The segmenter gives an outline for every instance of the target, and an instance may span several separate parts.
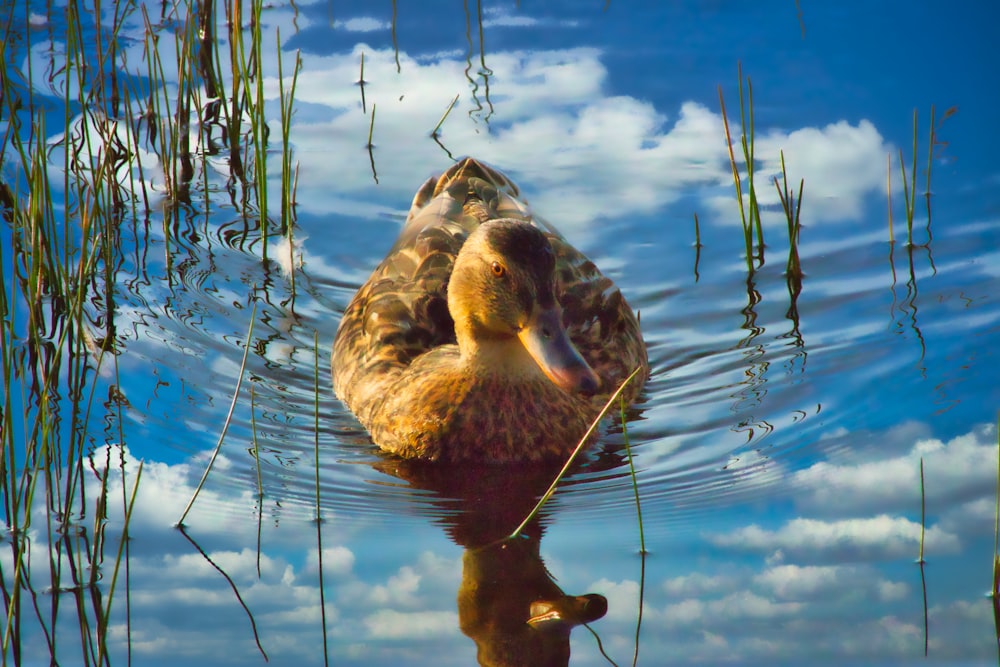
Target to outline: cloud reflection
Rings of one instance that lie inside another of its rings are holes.
[[[913,566],[920,526],[903,513],[855,519],[856,506],[817,506],[800,479],[793,512],[784,517],[763,509],[729,513],[734,529],[681,539],[654,530],[646,579],[643,655],[669,650],[681,661],[738,658],[741,662],[794,661],[823,654],[838,660],[901,659],[923,649],[919,580]],[[381,530],[340,517],[323,526],[327,632],[336,664],[397,664],[443,650],[442,665],[470,662],[475,647],[460,632],[456,601],[464,566],[457,547],[442,537],[441,527],[418,515]],[[201,664],[237,664],[259,660],[244,613],[214,566],[169,528],[193,491],[200,461],[171,465],[146,461],[133,516],[129,560],[132,653],[145,664],[167,664],[164,655]],[[249,490],[224,487],[205,491],[190,518],[190,530],[213,563],[228,574],[252,612],[272,665],[320,660],[322,632],[314,525],[294,518],[265,523],[260,555],[252,546],[256,541],[255,499]],[[982,523],[952,519],[992,500],[985,488],[969,498],[947,493],[938,497],[927,529],[926,550],[931,560],[931,654],[964,659],[986,656],[992,619],[987,600],[964,584],[965,571],[953,571],[946,560],[960,548],[989,550]],[[586,581],[592,565],[575,572],[573,531],[557,527],[548,538],[549,565],[562,574],[560,587],[589,589],[608,598],[608,615],[594,625],[606,644],[620,655],[631,647],[640,592],[633,553],[606,571],[627,574]],[[896,476],[894,463],[933,452],[948,484],[978,486],[979,468],[961,463],[995,447],[993,427],[983,427],[947,441],[932,439],[920,428],[896,428],[881,463],[888,482]],[[110,498],[122,497],[121,470],[136,471],[138,463],[130,454],[111,453]],[[439,521],[455,539],[483,540],[476,513],[454,526],[446,514]],[[830,465],[828,478],[814,471],[802,478],[816,489],[850,474],[850,454]],[[124,652],[127,637],[122,605],[117,604],[110,633],[117,651]],[[108,531],[121,530],[121,505],[109,504]],[[45,576],[44,549],[31,550],[35,578]],[[590,641],[576,637],[573,650],[587,655]],[[88,479],[88,494],[98,493],[99,480]],[[3,550],[5,574],[13,566]],[[871,465],[870,453],[856,467]],[[684,553],[701,554],[692,563]],[[609,545],[623,538],[609,534]],[[393,545],[383,554],[377,545]],[[634,529],[622,524],[623,536]]]
[[[377,104],[374,137],[381,192],[401,201],[425,175],[448,165],[447,155],[428,137],[456,92],[461,100],[443,124],[441,140],[454,154],[474,154],[514,172],[538,210],[556,215],[562,227],[583,227],[597,220],[651,213],[681,198],[697,196],[716,220],[735,224],[730,167],[721,114],[698,103],[687,101],[675,110],[664,110],[636,97],[609,94],[602,51],[592,48],[538,51],[502,51],[489,54],[493,110],[488,124],[475,114],[475,101],[468,91],[467,63],[458,52],[417,57],[400,52],[401,74],[396,74],[396,52],[358,44],[348,53],[310,57],[299,77],[297,122],[291,128],[301,175],[300,188],[312,194],[299,202],[302,209],[316,214],[345,207],[375,215],[369,192],[375,187],[368,170],[330,167],[368,159],[362,150],[370,124],[353,85],[364,52],[367,104]],[[841,119],[822,127],[758,130],[757,149],[760,201],[776,222],[779,203],[771,179],[780,172],[779,152],[784,149],[790,182],[806,179],[806,196],[818,205],[805,209],[810,220],[851,220],[862,214],[864,199],[885,186],[884,157],[890,149],[872,123],[863,119],[854,125]]]

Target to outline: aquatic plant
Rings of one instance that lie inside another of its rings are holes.
[[[764,239],[754,178],[754,120],[752,84],[748,76],[745,81],[741,64],[738,64],[738,73],[741,127],[739,140],[743,161],[742,167],[746,174],[748,202],[744,202],[743,180],[733,147],[734,143],[730,128],[721,84],[718,88],[719,98],[732,174],[744,236],[746,259],[748,273],[752,274],[755,269],[754,262],[755,258],[759,265],[763,265]],[[756,240],[756,257],[753,251]]]
[[[185,2],[154,18],[146,5],[122,2],[95,9],[73,0],[43,20],[66,31],[54,36],[65,48],[37,52],[49,60],[42,69],[32,56],[34,32],[25,29],[26,8],[8,4],[0,17],[0,118],[4,149],[0,157],[0,214],[5,235],[0,247],[0,311],[3,315],[0,363],[4,389],[0,409],[0,491],[3,497],[8,558],[0,559],[0,587],[4,596],[3,661],[19,664],[46,650],[52,660],[109,665],[111,621],[130,627],[128,532],[144,464],[130,459],[123,413],[130,407],[118,380],[119,335],[115,317],[123,271],[144,269],[130,264],[122,245],[123,231],[141,225],[162,204],[164,258],[169,269],[177,234],[177,211],[195,206],[192,193],[200,186],[207,210],[213,188],[206,162],[217,150],[217,138],[228,150],[228,185],[244,193],[233,201],[247,221],[247,243],[261,242],[261,259],[267,263],[267,170],[268,129],[265,121],[259,0],[248,8],[254,26],[249,47],[243,43],[243,17],[229,15],[228,61],[220,57],[214,2]],[[278,66],[282,150],[280,231],[290,243],[294,217],[295,170],[288,135],[299,59],[287,85],[280,58]],[[119,40],[127,25],[143,34],[141,64],[129,63]],[[91,440],[95,422],[102,424],[108,445]],[[67,129],[50,139],[52,123]],[[254,180],[245,178],[245,164],[251,165]],[[60,96],[35,99],[48,89]],[[176,81],[168,85],[168,73],[176,71]]]

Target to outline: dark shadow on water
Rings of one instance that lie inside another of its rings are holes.
[[[431,509],[451,540],[464,548],[462,580],[457,597],[460,630],[476,643],[478,663],[484,666],[569,665],[571,631],[575,626],[602,618],[607,611],[607,600],[599,594],[568,595],[559,588],[540,557],[540,546],[549,514],[544,510],[515,538],[508,537],[533,508],[558,471],[560,465],[480,466],[450,466],[386,458],[374,465],[377,470],[407,482],[411,487],[434,493]]]

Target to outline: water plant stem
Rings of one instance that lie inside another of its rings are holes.
[[[744,204],[744,193],[740,168],[735,158],[734,143],[729,124],[721,84],[718,88],[719,98],[735,192],[737,197],[743,231],[748,274],[755,271],[754,261],[763,266],[764,258],[764,241],[757,194],[754,180],[755,166],[754,139],[755,135],[752,84],[748,76],[746,80],[746,93],[744,87],[744,78],[741,64],[738,62],[738,74],[741,124],[740,144],[744,168],[746,172],[748,201]],[[754,237],[759,251],[754,253]]]
[[[177,523],[178,527],[183,527],[185,520],[206,481],[208,476],[212,469],[220,451],[233,416],[237,404],[244,375],[249,352],[252,346],[252,338],[256,316],[257,300],[253,298],[253,304],[247,336],[244,345],[244,351],[231,403],[215,448],[207,466],[186,507]]]
[[[438,137],[440,132],[441,127],[460,97],[460,94],[456,94],[432,131],[430,135],[432,137]]]
[[[639,373],[642,369],[641,365],[635,369],[620,385],[608,400],[569,456],[561,470],[557,474],[550,486],[526,517],[508,537],[508,539],[517,538],[528,524],[534,519],[555,492],[559,483],[571,467],[576,457],[597,428],[600,422],[619,398],[626,387]]]
[[[921,512],[921,526],[919,552],[917,564],[918,563],[920,569],[923,599],[924,627],[924,654],[926,658],[929,650],[929,623],[927,589],[925,572],[924,545],[925,535],[926,513],[924,466],[923,457],[920,458],[920,478]]]
[[[626,407],[624,399],[620,397],[620,412],[623,429],[623,435],[635,499],[640,542],[640,555],[641,563],[639,595],[634,648],[632,665],[637,665],[640,644],[639,640],[641,632],[644,602],[645,580],[645,563],[648,552],[646,548],[644,529],[638,483],[633,456],[629,441],[625,409]]]
[[[324,577],[323,558],[322,525],[323,521],[321,508],[319,440],[320,426],[320,383],[319,378],[320,372],[318,331],[314,331],[314,444],[315,494],[315,515],[317,542],[317,551],[320,605],[323,645],[324,665],[329,665]]]

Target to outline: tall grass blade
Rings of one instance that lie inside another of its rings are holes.
[[[920,569],[923,599],[924,629],[924,654],[926,658],[929,650],[929,623],[927,589],[925,571],[924,546],[926,518],[925,486],[924,481],[924,462],[922,456],[920,462],[921,523],[920,543],[919,547],[918,564]]]
[[[635,639],[632,666],[637,666],[644,607],[645,575],[645,563],[648,552],[646,547],[639,490],[633,456],[627,431],[626,408],[624,398],[620,398],[620,412],[623,429],[623,436],[634,494],[639,529],[641,565],[638,608],[635,635]]]
[[[314,331],[314,417],[315,491],[316,530],[320,605],[323,645],[324,665],[329,665],[324,577],[323,557],[322,526],[323,522],[321,504],[321,500],[319,444],[320,424],[319,376],[320,372],[318,331]]]
[[[107,597],[106,605],[100,618],[98,642],[99,650],[97,663],[101,664],[107,654],[107,633],[113,600],[120,567],[129,537],[129,528],[143,469],[144,462],[140,460],[132,490],[124,516],[123,531],[119,543]],[[125,470],[123,465],[122,470],[123,478]]]
[[[257,519],[256,542],[256,568],[259,580],[261,577],[261,555],[262,533],[263,502],[265,497],[263,488],[259,442],[257,434],[255,390],[254,384],[250,384],[250,406],[251,434],[256,475],[257,489]]]
[[[508,537],[508,539],[517,538],[528,524],[534,519],[555,492],[559,483],[571,467],[576,457],[585,445],[611,407],[619,398],[624,390],[629,384],[642,370],[641,366],[635,369],[620,385],[608,400],[569,456],[561,470],[557,474],[550,486],[526,517]]]
[[[373,103],[372,113],[370,120],[370,125],[366,147],[370,160],[370,165],[375,183],[378,184],[378,178],[376,170],[373,151],[374,147],[373,140],[373,132],[376,110],[376,104]]]
[[[365,91],[365,86],[368,82],[364,78],[364,63],[365,55],[362,50],[360,60],[360,70],[358,82],[355,82],[360,88],[362,107],[363,114],[367,114]]]
[[[431,137],[435,137],[439,136],[441,127],[460,97],[460,94],[456,94],[432,131],[430,135]]]
[[[220,451],[230,424],[237,404],[244,375],[249,352],[252,347],[252,341],[257,305],[257,300],[254,298],[248,331],[244,347],[244,352],[238,375],[236,386],[233,393],[233,397],[216,446],[205,470],[192,496],[178,521],[178,526],[183,527],[184,521],[206,481],[212,469]]]
[[[891,175],[892,167],[891,162],[892,158],[891,153],[887,153],[887,172],[886,183],[887,203],[888,229],[889,243],[894,245],[893,215],[892,198]]]

